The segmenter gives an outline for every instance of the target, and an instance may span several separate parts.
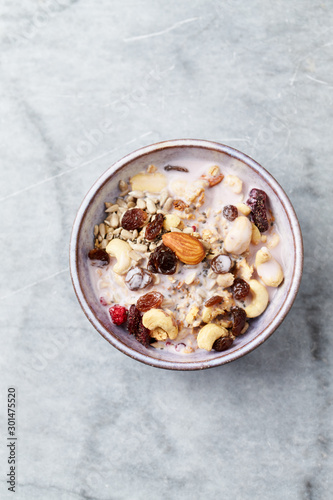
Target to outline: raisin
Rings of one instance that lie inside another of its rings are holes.
[[[163,225],[164,218],[163,214],[159,213],[155,216],[155,217],[153,221],[148,224],[145,231],[145,236],[146,240],[151,241],[153,241],[160,233],[162,229]]]
[[[157,267],[156,267],[154,259],[155,259],[154,253],[151,253],[148,260],[147,266],[147,270],[152,273],[158,273]]]
[[[215,295],[209,299],[204,303],[205,307],[211,307],[218,304],[221,304],[223,302],[224,298],[218,295]]]
[[[232,328],[232,334],[237,337],[239,335],[240,335],[245,325],[246,321],[246,313],[244,309],[237,307],[232,307],[231,309],[233,325]]]
[[[225,205],[223,209],[223,215],[226,219],[230,221],[234,221],[238,216],[238,210],[236,206],[232,205]]]
[[[165,274],[170,275],[168,274],[173,274],[176,272],[178,260],[175,253],[169,248],[163,244],[155,249],[150,255],[148,263],[148,270],[155,273]]]
[[[215,351],[219,351],[220,352],[228,349],[233,343],[233,339],[228,337],[221,337],[214,342],[212,347]]]
[[[232,291],[233,295],[236,300],[240,300],[244,298],[249,294],[250,290],[250,286],[246,281],[241,278],[236,278],[232,286]]]
[[[143,289],[147,287],[151,284],[153,280],[153,276],[152,273],[145,269],[143,269],[143,274],[142,285],[141,283],[140,289]]]
[[[146,212],[139,208],[132,208],[134,209],[130,209],[125,212],[122,218],[121,225],[124,229],[129,230],[134,230],[143,227],[146,221],[148,216]]]
[[[91,264],[100,267],[108,266],[110,258],[108,253],[103,249],[94,249],[88,252],[88,258],[93,261]]]
[[[159,273],[168,275],[176,272],[178,260],[176,254],[169,248],[163,245],[163,250],[161,247],[160,250],[156,255],[155,260],[157,269]]]
[[[211,263],[211,267],[213,271],[217,274],[223,274],[227,273],[232,269],[233,265],[231,258],[226,255],[220,254],[218,255],[212,259]]]
[[[262,190],[255,188],[254,188],[249,192],[249,197],[246,203],[252,208],[250,209],[255,209],[255,207],[257,203],[266,202],[267,198],[267,194]]]
[[[176,171],[185,172],[189,172],[189,170],[185,167],[178,166],[166,165],[164,168],[164,170],[169,171]]]
[[[128,315],[127,328],[130,334],[134,335],[138,330],[139,326],[141,322],[141,314],[139,310],[137,309],[135,305],[131,305],[129,309]]]
[[[142,312],[145,312],[153,308],[158,308],[161,304],[164,298],[163,294],[160,294],[162,293],[156,291],[152,291],[147,293],[139,298],[136,305],[137,309]]]
[[[145,288],[151,284],[153,279],[152,274],[148,270],[140,268],[141,267],[137,266],[130,269],[127,274],[125,278],[125,282],[130,290],[134,291]]]
[[[174,200],[173,203],[174,208],[177,210],[183,211],[184,209],[188,207],[188,206],[184,201],[180,200]]]
[[[129,289],[133,291],[140,289],[142,282],[143,275],[142,270],[140,267],[135,267],[131,269],[130,269],[127,274],[125,278],[125,282]]]
[[[135,305],[131,305],[129,309],[128,315],[127,328],[130,334],[134,335],[137,340],[142,344],[147,347],[149,346],[151,339],[150,334],[150,330],[144,327],[142,323],[142,316],[140,312]]]
[[[267,195],[264,191],[255,188],[250,191],[248,199],[246,203],[251,209],[250,219],[258,228],[261,233],[267,231],[269,224],[267,218],[267,212],[266,205]]]

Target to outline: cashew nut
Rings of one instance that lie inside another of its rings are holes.
[[[249,247],[252,235],[252,225],[248,218],[244,216],[238,216],[235,220],[231,228],[226,237],[224,242],[224,246],[225,250],[229,253],[236,254],[241,254],[246,251]]]
[[[197,343],[199,348],[204,349],[211,352],[214,342],[219,338],[228,336],[228,331],[223,327],[210,323],[201,328],[199,332],[197,338]]]
[[[170,231],[172,227],[173,228],[177,228],[179,225],[181,221],[181,219],[175,214],[166,214],[163,223],[163,229],[167,230],[165,231]]]
[[[251,208],[247,205],[243,203],[238,203],[235,205],[238,210],[242,215],[248,216],[250,214],[251,210]]]
[[[132,249],[128,243],[118,238],[115,238],[109,242],[106,248],[107,253],[111,256],[117,258],[117,263],[113,266],[113,271],[118,274],[125,274],[130,268],[132,263],[130,255]]]
[[[268,247],[263,247],[258,251],[257,251],[255,259],[255,267],[258,268],[258,266],[265,263],[269,261],[272,257],[270,253],[267,248]]]
[[[178,334],[178,327],[176,322],[172,315],[173,314],[169,314],[161,309],[153,308],[143,314],[142,321],[143,325],[150,330],[154,331],[155,329],[159,328],[166,332],[167,336],[171,339],[175,339]]]
[[[283,281],[284,277],[283,271],[281,265],[277,261],[271,254],[267,247],[263,247],[256,253],[255,264],[258,274],[262,280],[267,286],[276,287]]]
[[[165,341],[166,340],[168,336],[166,331],[159,327],[158,327],[151,331],[150,330],[150,335],[157,340],[161,341]]]
[[[250,291],[252,295],[252,301],[245,309],[246,314],[248,318],[253,318],[258,316],[262,314],[266,308],[268,304],[269,298],[268,292],[265,286],[255,279],[251,279],[249,282],[250,287]]]

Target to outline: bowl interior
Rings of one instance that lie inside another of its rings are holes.
[[[105,172],[88,193],[81,206],[74,224],[71,245],[71,270],[74,287],[82,307],[88,318],[99,332],[113,345],[128,355],[146,363],[159,367],[184,370],[206,368],[229,362],[247,353],[259,345],[270,336],[283,319],[290,308],[298,290],[302,266],[302,244],[298,221],[289,200],[279,185],[272,176],[253,160],[245,155],[229,147],[205,141],[187,141],[183,140],[157,144],[135,152],[121,160]],[[168,164],[180,165],[190,168],[194,176],[200,165],[205,164],[209,165],[218,164],[223,172],[224,168],[231,168],[246,184],[244,191],[246,196],[249,189],[256,187],[264,190],[268,195],[281,238],[282,263],[285,276],[284,282],[277,290],[276,294],[263,314],[250,322],[250,327],[245,335],[238,337],[230,349],[221,353],[198,350],[194,353],[185,355],[154,349],[153,347],[145,348],[123,329],[111,324],[108,316],[97,300],[89,277],[87,255],[93,244],[93,227],[104,219],[104,201],[114,201],[118,194],[118,183],[120,179],[125,179],[146,168],[148,164],[153,164],[160,168]]]

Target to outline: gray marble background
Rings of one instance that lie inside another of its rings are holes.
[[[0,499],[65,500],[183,500],[202,499],[329,500],[333,498],[332,447],[332,224],[332,173],[333,1],[305,0],[247,1],[188,0],[115,2],[87,0],[2,0],[0,28],[1,69],[0,122],[1,180],[0,184],[2,277],[0,282],[1,330],[1,388]],[[204,138],[228,144],[254,157],[274,175],[287,192],[300,218],[305,244],[304,276],[299,295],[291,312],[277,332],[262,347],[232,364],[203,372],[181,373],[151,368],[130,359],[107,344],[86,320],[74,296],[68,270],[68,248],[71,226],[79,204],[95,179],[115,161],[140,146],[172,138]],[[16,495],[7,491],[6,389],[13,384],[18,390],[18,481]],[[109,133],[100,131],[106,119],[113,124]]]

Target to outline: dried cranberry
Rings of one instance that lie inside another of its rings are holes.
[[[135,305],[131,305],[129,309],[128,317],[127,328],[130,334],[134,335],[138,330],[139,326],[141,322],[141,314],[139,310],[137,309]]]
[[[142,312],[145,312],[153,308],[158,308],[161,304],[164,298],[163,294],[160,294],[162,293],[156,291],[152,291],[147,293],[139,298],[136,305],[137,309]]]
[[[146,347],[148,347],[151,342],[150,330],[148,329],[140,322],[136,334],[135,332],[135,337],[140,343]]]
[[[149,258],[148,265],[148,270],[155,273],[165,274],[170,275],[168,274],[173,274],[176,272],[177,264],[178,260],[175,253],[169,248],[163,244],[155,249],[151,254]]]
[[[151,241],[153,241],[160,233],[162,229],[163,225],[164,218],[163,214],[159,213],[155,216],[155,217],[153,221],[148,224],[145,230],[145,236],[146,240]]]
[[[145,288],[151,284],[153,280],[152,274],[148,270],[140,268],[139,265],[135,267],[130,269],[127,274],[125,278],[125,282],[130,290],[134,291]]]
[[[253,188],[250,192],[249,194],[249,198],[246,203],[250,206],[252,210],[255,209],[257,203],[260,202],[266,202],[267,198],[267,194],[264,191],[257,188]]]
[[[249,294],[250,290],[250,286],[246,281],[241,278],[235,278],[234,282],[232,286],[232,291],[233,295],[236,300],[240,300],[244,298]]]
[[[119,326],[120,325],[126,322],[127,318],[127,309],[124,307],[117,304],[109,308],[109,312],[113,323]]]
[[[231,269],[233,265],[233,263],[230,257],[226,255],[220,254],[218,255],[212,259],[211,263],[211,267],[213,271],[217,274],[223,274],[228,273]]]
[[[267,195],[264,191],[255,188],[250,191],[248,199],[246,203],[250,206],[251,210],[250,218],[252,221],[258,228],[260,232],[264,232],[268,230],[269,224],[267,218],[267,212],[266,205]]]
[[[233,325],[232,328],[232,334],[237,337],[239,335],[240,335],[245,325],[246,321],[246,313],[244,309],[237,307],[232,307],[231,309]]]
[[[108,266],[110,258],[108,253],[103,249],[94,249],[90,251],[89,250],[88,257],[91,261],[92,259],[92,265],[93,265],[100,267]]]
[[[228,349],[233,343],[233,339],[228,337],[221,337],[215,341],[213,345],[213,349],[220,352]]]
[[[205,307],[211,307],[215,305],[220,304],[223,302],[223,297],[219,296],[220,295],[215,295],[209,299],[204,303]]]
[[[134,230],[143,227],[146,221],[148,216],[146,212],[139,208],[132,208],[134,209],[130,209],[125,212],[122,218],[121,225],[124,229],[129,230]]]
[[[235,220],[238,216],[238,210],[236,206],[232,205],[225,205],[223,209],[223,215],[227,220],[231,221]]]

